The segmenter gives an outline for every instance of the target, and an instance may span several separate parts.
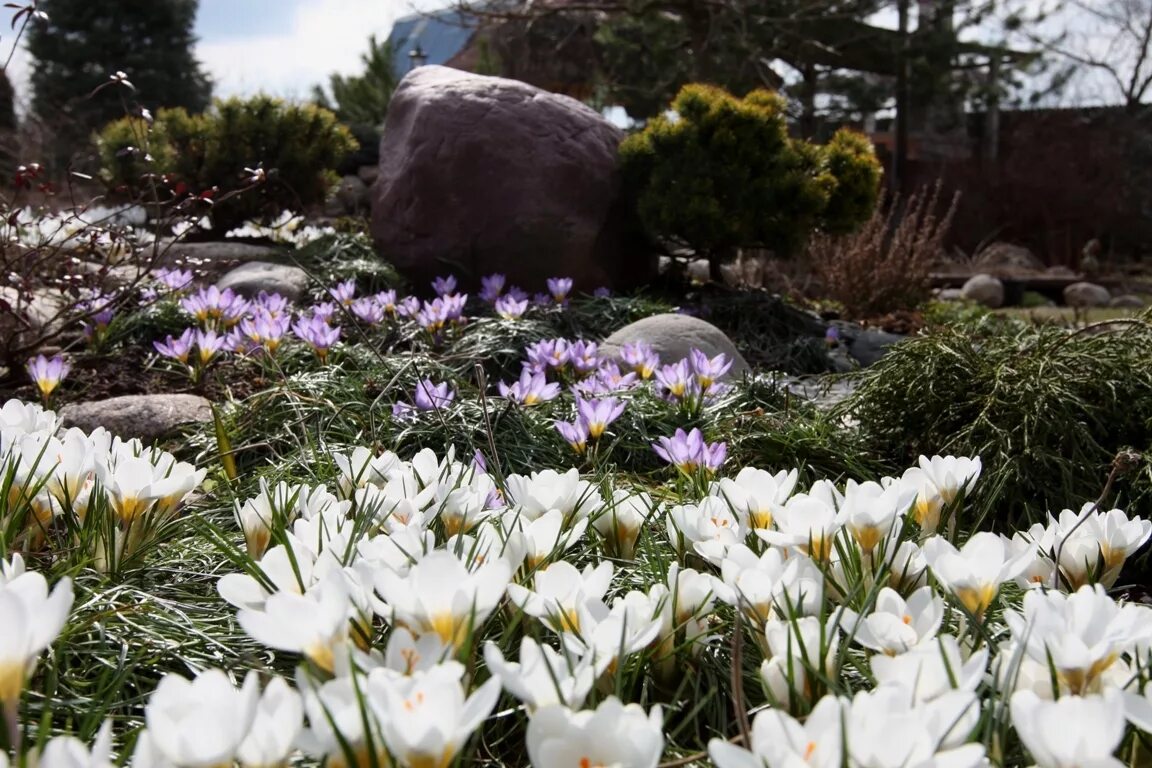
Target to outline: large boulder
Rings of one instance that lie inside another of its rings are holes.
[[[998,308],[1003,305],[1005,296],[1004,285],[999,279],[990,275],[981,273],[973,276],[967,280],[961,290],[963,298],[977,303],[988,308]]]
[[[1063,293],[1066,305],[1073,307],[1108,307],[1112,297],[1108,289],[1100,285],[1088,282],[1076,282],[1065,287]]]
[[[188,394],[156,394],[152,395],[131,395],[65,405],[59,412],[64,425],[70,427],[74,426],[89,431],[102,426],[113,434],[125,438],[139,438],[147,443],[169,434],[177,427],[183,424],[212,421],[211,405],[208,400],[200,396]]]
[[[438,275],[455,274],[469,290],[486,274],[504,273],[512,285],[540,291],[550,276],[572,276],[578,289],[625,288],[648,281],[655,272],[655,260],[630,241],[631,219],[622,196],[617,152],[623,133],[595,111],[577,101],[512,80],[478,75],[439,66],[424,66],[408,72],[392,96],[381,142],[379,175],[371,191],[371,231],[379,253],[422,288]]]
[[[651,316],[632,323],[617,330],[600,344],[601,353],[610,358],[618,358],[621,348],[628,343],[647,342],[659,356],[663,364],[670,364],[687,357],[693,349],[699,349],[710,357],[723,353],[734,362],[728,376],[739,378],[749,369],[749,365],[726,334],[715,326],[701,319],[687,315],[669,313]]]

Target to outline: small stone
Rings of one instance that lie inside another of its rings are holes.
[[[958,288],[946,288],[939,291],[936,298],[941,301],[961,301],[965,300],[965,296],[963,290]]]
[[[191,242],[170,242],[161,244],[157,267],[203,268],[217,271],[232,266],[236,263],[245,263],[253,261],[275,261],[283,258],[284,249],[279,247],[252,244],[225,240],[225,241]]]
[[[184,424],[209,422],[212,418],[211,403],[202,396],[187,394],[157,394],[153,395],[131,395],[65,405],[59,413],[65,427],[76,427],[89,432],[101,426],[113,434],[126,439],[135,437],[149,443],[170,433],[177,427]]]
[[[1134,294],[1122,294],[1116,296],[1111,299],[1108,306],[1114,308],[1130,308],[1137,309],[1146,306],[1145,300]]]
[[[239,266],[229,272],[217,282],[217,287],[221,290],[228,288],[247,297],[256,296],[261,290],[270,294],[277,293],[291,301],[296,301],[306,292],[310,283],[308,273],[300,267],[259,261],[254,261]]]
[[[357,175],[364,184],[370,186],[375,182],[379,175],[379,166],[374,164],[360,166],[357,171]]]
[[[971,276],[960,291],[964,298],[989,308],[998,308],[1003,305],[1005,293],[1003,283],[997,278],[984,273]]]
[[[1076,282],[1065,287],[1063,293],[1066,305],[1073,307],[1101,307],[1108,306],[1111,300],[1111,293],[1102,286],[1087,282]]]
[[[983,249],[976,257],[976,263],[980,268],[992,271],[1004,271],[1011,272],[1028,271],[1032,272],[1043,271],[1045,267],[1042,261],[1026,247],[1002,242],[995,242]]]
[[[646,342],[660,357],[662,364],[671,364],[688,357],[693,349],[698,349],[710,357],[723,353],[734,362],[728,376],[738,378],[749,370],[749,365],[729,338],[719,328],[701,319],[681,314],[666,313],[644,318],[617,330],[600,344],[601,353],[608,358],[618,358],[621,348],[627,343]]]

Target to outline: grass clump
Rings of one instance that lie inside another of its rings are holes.
[[[1115,454],[1124,448],[1147,449],[1152,442],[1152,329],[1147,313],[1127,322],[1092,325],[1073,332],[1054,327],[986,321],[939,328],[892,348],[883,360],[860,375],[860,387],[833,412],[858,421],[861,436],[871,450],[899,465],[913,464],[919,454],[980,455],[986,472],[974,510],[977,519],[962,521],[971,530],[986,522],[995,529],[1011,530],[1045,518],[1045,514],[1098,498]],[[1109,505],[1125,507],[1130,514],[1148,515],[1152,501],[1146,474],[1133,473],[1117,482]]]

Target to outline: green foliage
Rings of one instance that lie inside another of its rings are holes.
[[[365,128],[376,130],[383,123],[392,94],[400,80],[393,67],[393,49],[388,41],[379,41],[374,35],[369,38],[369,51],[361,56],[365,71],[360,75],[346,76],[335,73],[330,75],[327,93],[320,85],[314,88],[314,99],[318,105],[334,112],[340,121],[356,129]]]
[[[674,115],[653,118],[644,130],[625,139],[620,149],[625,178],[636,196],[639,218],[651,234],[688,246],[712,259],[724,259],[740,246],[762,246],[784,253],[793,251],[817,228],[840,232],[851,230],[867,219],[875,205],[879,190],[880,166],[866,140],[843,132],[823,147],[789,138],[785,119],[786,101],[776,93],[757,89],[741,100],[718,88],[696,84],[684,86],[671,105]]]
[[[139,186],[144,173],[165,174],[173,184],[184,183],[192,194],[217,189],[211,215],[214,231],[224,232],[251,218],[275,214],[286,209],[299,211],[323,201],[336,176],[331,169],[356,146],[351,135],[329,110],[309,104],[294,104],[261,94],[248,99],[233,98],[216,102],[208,112],[192,115],[182,109],[159,110],[150,129],[137,118],[122,118],[107,125],[97,138],[105,182],[128,190]],[[229,194],[250,185],[250,169],[263,168],[267,181],[254,189],[235,195]]]
[[[28,25],[27,48],[34,61],[31,82],[33,90],[32,111],[54,133],[53,159],[63,164],[86,143],[91,133],[139,103],[155,112],[158,107],[182,107],[195,112],[208,107],[212,86],[193,54],[197,0],[111,0],[95,3],[84,0],[40,0],[36,6],[47,15],[47,20]],[[135,88],[134,92],[120,86],[98,89],[116,72],[124,72]]]
[[[863,438],[876,455],[888,457],[894,466],[910,465],[920,453],[980,456],[986,469],[978,487],[977,515],[999,530],[1016,529],[1099,497],[1115,453],[1127,446],[1146,451],[1152,444],[1152,327],[1143,319],[1088,327],[1077,332],[988,319],[936,329],[898,345],[862,375],[858,391],[838,407],[839,414],[858,420]],[[1152,494],[1146,475],[1122,478],[1108,503],[1145,517],[1152,508]],[[964,520],[965,529],[979,528],[979,520]]]

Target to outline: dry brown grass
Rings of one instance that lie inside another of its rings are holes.
[[[845,316],[857,319],[874,318],[894,311],[916,309],[931,296],[929,277],[932,265],[943,251],[945,238],[957,207],[959,194],[955,195],[942,217],[937,212],[940,207],[941,186],[938,182],[934,187],[912,194],[904,203],[897,197],[891,198],[885,206],[878,207],[871,217],[857,232],[842,236],[817,235],[809,241],[806,256],[822,286],[821,297],[841,303]]]

